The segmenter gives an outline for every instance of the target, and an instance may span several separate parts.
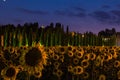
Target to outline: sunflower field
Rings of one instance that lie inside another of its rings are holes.
[[[18,25],[18,27],[14,27],[13,25],[8,25],[0,27],[0,80],[120,80],[120,47],[118,46],[114,46],[116,40],[114,35],[107,41],[102,40],[102,36],[98,36],[92,33],[87,33],[83,34],[77,33],[73,33],[69,32],[68,26],[66,32],[65,32],[63,26],[62,28],[61,24],[57,23],[55,29],[52,24],[46,28],[42,27],[38,28],[38,23],[33,23],[35,24],[26,24],[23,26]]]
[[[37,44],[32,47],[28,47],[24,46],[20,47],[1,47],[0,50],[0,72],[1,72],[0,76],[0,80],[49,80],[47,79],[52,80],[119,80],[120,78],[120,47],[112,46],[114,47],[104,46],[91,46],[93,47],[87,46],[80,47],[76,46],[62,46],[46,47],[39,45],[41,44]]]

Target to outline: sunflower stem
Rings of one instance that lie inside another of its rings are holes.
[[[72,80],[74,80],[74,75],[72,75]]]
[[[79,75],[77,75],[77,80],[81,80],[79,78]]]

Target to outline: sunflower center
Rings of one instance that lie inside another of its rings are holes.
[[[81,56],[81,53],[78,53],[78,56]]]
[[[9,51],[7,50],[5,50],[3,56],[4,54],[4,58],[7,60],[10,60],[11,56]]]
[[[86,66],[87,64],[87,62],[83,62],[83,66]]]
[[[65,51],[64,48],[60,48],[60,51],[63,52]]]
[[[81,68],[78,68],[78,72],[81,72]]]
[[[14,68],[10,67],[12,68],[7,69],[6,74],[7,77],[13,77],[14,76],[16,72]]]
[[[68,50],[71,51],[72,49],[72,47],[68,47]]]
[[[25,61],[27,65],[31,66],[35,66],[38,65],[42,57],[41,52],[40,50],[36,48],[32,48],[32,49],[27,52],[29,53],[26,53],[25,57]]]

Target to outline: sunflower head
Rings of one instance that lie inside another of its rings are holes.
[[[82,75],[84,79],[88,79],[89,75],[89,73],[87,72],[83,72],[83,74]]]
[[[81,65],[83,68],[87,68],[89,65],[89,61],[85,60],[83,60],[81,61]]]
[[[116,68],[120,67],[120,61],[119,60],[115,60],[114,65],[115,69]]]
[[[45,66],[47,59],[46,61],[47,57],[47,56],[43,49],[44,48],[37,47],[33,47],[29,49],[28,48],[28,52],[24,53],[21,58],[21,59],[25,61],[23,61],[24,63],[25,64],[29,66],[34,67],[38,65],[40,64],[38,63],[44,64]]]
[[[5,80],[9,80],[10,79],[15,80],[16,78],[17,73],[18,75],[19,69],[20,68],[13,66],[10,65],[9,67],[5,67],[1,72],[1,74]]]
[[[73,63],[76,65],[80,64],[79,63],[79,59],[77,58],[73,58]]]
[[[99,76],[99,80],[106,80],[106,76],[103,74],[102,74]]]
[[[74,75],[78,75],[83,73],[83,67],[79,66],[75,66],[73,69],[73,73]]]
[[[118,79],[119,80],[120,78],[120,69],[117,73]]]
[[[96,56],[96,54],[92,53],[90,53],[90,60],[93,60],[91,61],[95,60]]]
[[[66,54],[68,54],[68,57],[73,57],[73,55],[74,55],[72,51],[70,51]]]
[[[70,65],[66,68],[68,68],[68,72],[72,72],[73,71],[73,67],[74,66]]]
[[[31,75],[34,75],[35,73],[42,72],[43,68],[44,70],[44,65],[48,64],[47,63],[47,56],[46,52],[45,52],[43,47],[39,46],[35,46],[28,48],[27,52],[23,53],[22,54],[20,58],[20,63],[23,67],[24,72],[25,71],[29,71],[27,72]]]
[[[14,76],[16,71],[15,70],[13,67],[11,67],[7,69],[5,74],[7,77],[11,77]]]

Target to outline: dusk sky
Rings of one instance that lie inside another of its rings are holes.
[[[120,32],[120,0],[0,0],[0,25],[11,24],[22,24],[22,25],[26,22],[30,23],[31,22],[38,22],[40,26],[43,25],[45,26],[50,24],[52,22],[54,23],[59,22],[64,25],[65,28],[68,25],[70,29],[70,31],[74,31],[78,32],[83,33],[87,31],[90,31],[94,33],[98,33],[98,32],[107,28],[110,29],[115,28],[116,30],[116,31]]]

